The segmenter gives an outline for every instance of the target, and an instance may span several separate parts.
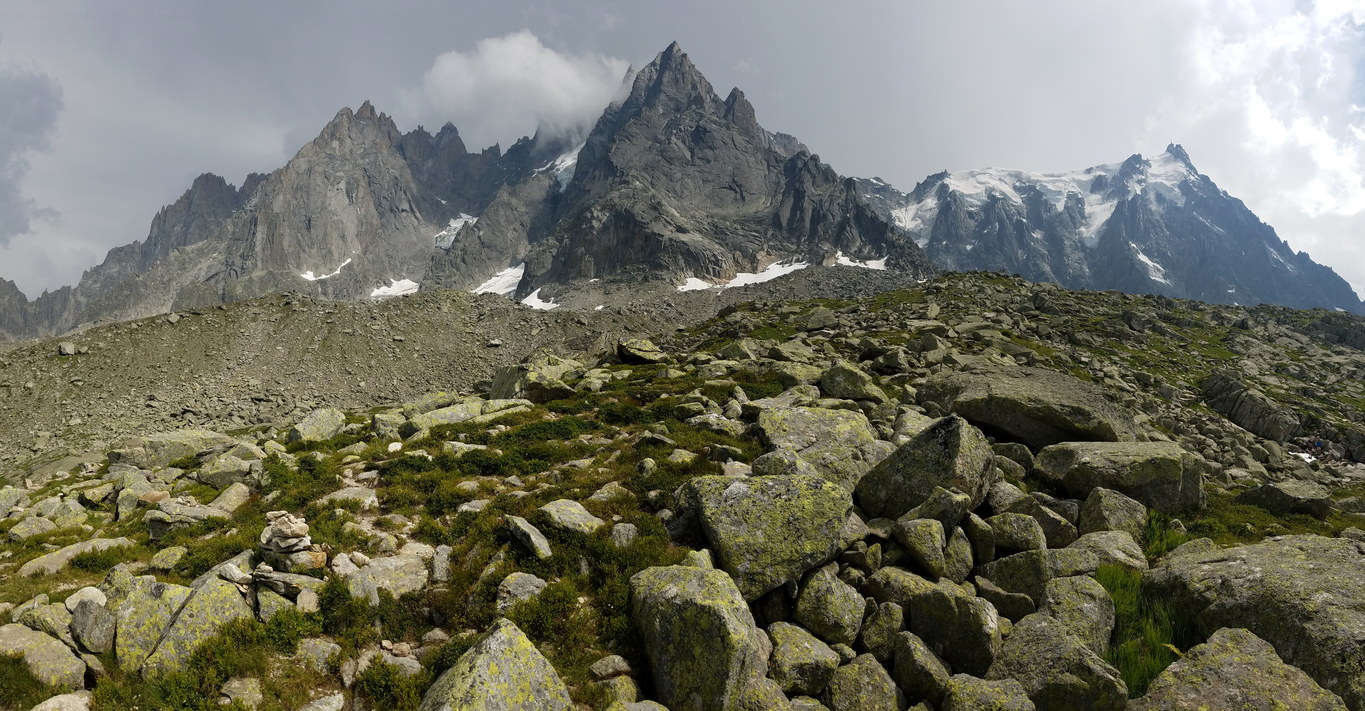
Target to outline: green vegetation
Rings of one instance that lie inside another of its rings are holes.
[[[375,660],[356,678],[355,691],[374,708],[395,711],[414,711],[420,705],[423,692],[430,682],[429,675],[424,673],[411,677],[404,677],[397,667],[380,660]]]
[[[1121,566],[1105,565],[1098,569],[1095,577],[1109,593],[1115,604],[1115,626],[1110,648],[1104,656],[1105,660],[1119,670],[1132,699],[1143,695],[1152,681],[1191,646],[1199,642],[1191,621],[1184,618],[1176,607],[1168,602],[1149,595],[1141,587],[1141,573]]]
[[[0,711],[24,711],[55,694],[62,693],[62,690],[44,684],[33,676],[21,658],[0,655]]]
[[[94,707],[98,709],[140,709],[144,711],[182,710],[209,711],[235,707],[218,705],[218,690],[227,679],[236,676],[248,676],[263,679],[264,711],[291,711],[307,701],[307,686],[269,665],[270,654],[292,654],[301,638],[320,634],[322,627],[319,615],[304,615],[292,610],[284,610],[264,624],[249,620],[238,620],[225,625],[216,637],[201,645],[190,657],[184,669],[144,680],[135,673],[123,673],[115,664],[107,664],[111,674],[99,681],[94,690]]]

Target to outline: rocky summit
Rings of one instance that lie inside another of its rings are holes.
[[[0,709],[581,709],[585,710],[1365,709],[1365,320],[1335,311],[1214,305],[1164,296],[1075,291],[995,273],[950,273],[927,280],[837,265],[724,292],[686,292],[597,311],[536,311],[495,296],[436,291],[375,303],[339,303],[293,294],[178,312],[12,347],[0,356],[0,440]]]

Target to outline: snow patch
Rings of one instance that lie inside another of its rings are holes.
[[[1165,276],[1165,269],[1160,264],[1146,256],[1137,246],[1135,243],[1130,242],[1130,246],[1136,251],[1136,255],[1147,267],[1149,279],[1168,285],[1172,284]]]
[[[776,262],[755,273],[739,273],[731,280],[722,284],[714,284],[696,277],[689,277],[682,286],[677,287],[679,291],[696,291],[717,288],[733,288],[766,282],[808,267],[810,263],[803,261],[798,261],[794,260]]]
[[[1308,464],[1311,464],[1317,461],[1317,458],[1307,453],[1299,452],[1292,452],[1291,454],[1298,457]]]
[[[766,282],[808,267],[810,263],[803,261],[794,261],[773,263],[759,272],[755,273],[738,273],[735,278],[724,284],[724,288],[732,288]]]
[[[585,146],[585,141],[533,172],[537,174],[549,171],[553,173],[560,190],[564,189],[572,179],[575,173],[578,155]]]
[[[520,302],[536,310],[551,310],[561,305],[551,301],[542,300],[539,296],[541,289],[538,288]]]
[[[407,279],[401,279],[399,280],[391,280],[390,286],[383,286],[376,288],[370,293],[370,298],[379,299],[391,298],[416,293],[420,287],[417,282]]]
[[[476,224],[479,218],[461,212],[458,217],[450,219],[447,227],[435,235],[435,246],[442,249],[449,249],[456,238],[464,228]]]
[[[886,270],[888,258],[884,258],[876,260],[861,261],[847,258],[840,250],[836,255],[836,263],[845,266],[864,268],[876,270]]]
[[[312,270],[301,273],[300,276],[305,279],[311,281],[315,281],[327,279],[340,274],[342,269],[354,261],[348,258],[332,272],[322,275],[316,275]]]
[[[602,304],[604,305],[599,305],[594,308],[595,311],[599,311],[604,309],[606,305]]]
[[[514,294],[524,274],[525,266],[524,262],[502,270],[473,290],[472,293],[477,294],[492,293],[510,297]]]

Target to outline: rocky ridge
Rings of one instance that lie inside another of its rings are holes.
[[[862,299],[740,302],[688,329],[505,364],[473,393],[433,392],[357,411],[312,410],[276,427],[146,433],[111,445],[95,462],[1,490],[0,600],[12,622],[0,628],[0,655],[27,705],[69,689],[64,701],[106,708],[216,707],[221,700],[248,708],[424,708],[769,709],[1178,708],[1192,697],[1283,708],[1365,709],[1360,591],[1365,560],[1365,468],[1354,444],[1363,353],[1324,333],[1326,312],[1220,307],[1155,297],[1070,292],[999,275],[964,274]],[[1266,407],[1297,418],[1298,428],[1257,434],[1234,421],[1269,422]],[[1236,377],[1244,396],[1227,408],[1225,380]]]

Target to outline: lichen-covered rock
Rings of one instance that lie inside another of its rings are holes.
[[[1208,465],[1201,458],[1172,442],[1067,442],[1047,447],[1039,452],[1036,462],[1038,475],[1058,485],[1074,496],[1084,498],[1096,487],[1111,488],[1163,513],[1176,514],[1201,510],[1204,506],[1203,475]]]
[[[112,649],[116,630],[116,618],[101,604],[93,600],[84,600],[75,606],[70,625],[71,634],[76,642],[86,651],[96,654],[106,653]]]
[[[547,587],[548,583],[537,576],[521,572],[513,572],[503,579],[498,586],[496,604],[498,614],[504,614],[521,602],[535,598]]]
[[[732,576],[747,600],[754,600],[776,587],[796,580],[807,571],[832,558],[840,547],[841,533],[852,511],[851,497],[846,490],[821,478],[800,475],[745,478],[710,476],[693,478],[684,487],[683,498],[692,502],[703,533],[719,557],[720,566]]]
[[[941,707],[942,711],[1036,711],[1036,706],[1028,697],[1020,683],[1012,679],[990,681],[963,674],[951,676],[948,682]]]
[[[842,359],[837,359],[822,375],[820,381],[821,391],[828,397],[841,399],[864,400],[881,403],[889,401],[887,396],[871,376],[854,365]]]
[[[167,466],[170,462],[186,457],[193,456],[210,449],[232,446],[236,441],[230,436],[214,431],[199,429],[189,429],[172,432],[155,434],[133,439],[108,452],[109,464],[126,464],[142,469],[154,470]]]
[[[57,525],[45,517],[37,516],[29,516],[17,522],[8,532],[8,536],[12,541],[20,542],[37,535],[56,530]]]
[[[870,653],[857,656],[852,662],[836,669],[821,698],[830,711],[898,711],[898,698],[896,686],[884,667]]]
[[[1279,711],[1285,709],[1308,711],[1345,711],[1346,706],[1337,695],[1325,690],[1300,670],[1283,662],[1270,644],[1244,629],[1225,628],[1214,633],[1206,643],[1193,647],[1164,671],[1152,682],[1144,696],[1128,703],[1128,711],[1183,711],[1187,709],[1234,709],[1249,711]]]
[[[106,539],[102,538],[96,538],[72,544],[30,560],[20,567],[18,572],[22,576],[48,575],[53,574],[63,569],[77,556],[83,553],[100,551],[111,548],[133,546],[134,542],[127,538]]]
[[[1186,612],[1205,635],[1225,627],[1244,628],[1273,645],[1283,660],[1304,671],[1319,684],[1340,696],[1352,711],[1365,709],[1365,555],[1356,541],[1310,535],[1294,535],[1269,539],[1257,544],[1170,556],[1144,576],[1144,587],[1168,599],[1175,608]]]
[[[684,566],[652,567],[631,576],[631,617],[641,635],[645,651],[650,660],[655,689],[660,701],[673,711],[728,711],[737,707],[743,687],[767,674],[767,650],[744,599],[730,577],[723,571]]]
[[[840,662],[839,656],[826,645],[801,627],[784,622],[774,622],[767,630],[773,645],[770,664],[770,675],[786,694],[819,695],[825,688]]]
[[[794,617],[796,621],[830,644],[842,644],[851,645],[856,639],[861,627],[865,605],[863,598],[856,589],[837,577],[837,566],[831,565],[811,572],[803,582],[795,604]]]
[[[905,617],[903,607],[893,602],[882,602],[865,616],[859,638],[861,648],[874,656],[885,665],[893,659],[897,636],[905,629]]]
[[[211,638],[226,624],[237,619],[249,619],[253,617],[253,611],[235,584],[213,577],[193,591],[162,634],[154,650],[142,666],[143,676],[151,676],[181,669],[193,651],[203,642]]]
[[[1041,601],[1046,583],[1053,578],[1092,574],[1102,565],[1111,564],[1139,571],[1148,569],[1147,561],[1140,547],[1128,533],[1120,531],[1104,531],[1085,535],[1066,548],[1027,551],[1000,558],[976,568],[976,575],[990,579],[1004,591],[1028,595],[1036,603]]]
[[[1045,614],[1036,613],[1019,621],[1005,640],[985,677],[990,680],[1013,679],[1019,682],[1035,705],[1044,709],[1063,711],[1071,710],[1118,711],[1126,706],[1128,689],[1117,671],[1060,623]]]
[[[345,414],[339,410],[327,408],[313,411],[288,431],[285,438],[288,443],[303,442],[320,442],[328,440],[340,434],[346,423]]]
[[[554,554],[547,538],[533,525],[521,517],[509,515],[506,519],[509,529],[513,536],[529,549],[538,558],[542,560],[549,559]]]
[[[867,589],[878,602],[890,601],[901,605],[907,613],[910,631],[924,641],[955,670],[980,675],[988,669],[1001,643],[1001,633],[997,610],[988,602],[969,594],[960,586],[944,579],[933,583],[902,569],[888,566],[876,572],[868,581]]]
[[[1115,607],[1112,599],[1104,587],[1093,578],[1086,576],[1072,576],[1052,579],[1046,583],[1041,606],[1038,611],[1051,617],[1093,651],[1102,656],[1108,648],[1115,623]]]
[[[568,533],[584,535],[589,535],[605,525],[605,521],[593,515],[579,502],[565,499],[558,499],[541,506],[539,510],[543,513],[551,526]]]
[[[1027,367],[976,367],[969,370],[944,373],[930,377],[917,392],[920,404],[933,403],[978,425],[1002,431],[1035,449],[1066,441],[1135,441],[1136,435],[1132,417],[1111,402],[1100,387],[1056,371]]]
[[[911,699],[926,699],[936,704],[941,702],[946,691],[950,675],[946,666],[919,637],[909,632],[901,632],[896,636],[894,650],[894,666],[892,670],[892,676],[899,688]]]
[[[969,508],[975,508],[984,500],[991,484],[997,479],[997,472],[989,443],[981,432],[959,417],[949,416],[929,426],[873,468],[857,484],[857,494],[860,503],[869,516],[896,519],[928,500],[936,488],[955,489],[969,496]]]
[[[1082,505],[1077,525],[1080,535],[1107,530],[1116,530],[1128,532],[1136,541],[1141,539],[1147,522],[1148,510],[1143,504],[1117,491],[1097,486],[1089,494]]]
[[[861,412],[808,407],[779,407],[763,409],[758,415],[757,424],[761,436],[770,449],[783,449],[796,452],[824,478],[852,492],[862,477],[875,465],[888,455],[893,445],[878,440],[875,429]]]
[[[1061,514],[1042,503],[1035,494],[1023,497],[1015,501],[1005,509],[1006,513],[1024,514],[1033,518],[1040,526],[1048,548],[1064,548],[1077,540],[1077,531],[1075,526]]]
[[[583,365],[576,361],[547,354],[535,357],[525,363],[498,369],[489,392],[490,399],[511,399],[524,398],[533,402],[544,402],[573,394],[574,390],[563,382],[583,370]]]
[[[617,354],[623,363],[632,364],[651,364],[660,362],[666,359],[667,355],[657,346],[648,339],[622,339],[617,344]]]
[[[46,684],[64,689],[78,690],[83,688],[86,664],[74,654],[70,648],[54,637],[19,624],[8,624],[0,627],[0,656],[21,657],[29,671],[36,679]]]
[[[1268,482],[1243,492],[1236,497],[1237,502],[1258,506],[1275,515],[1306,514],[1324,520],[1331,511],[1334,504],[1330,491],[1322,485],[1311,482],[1292,479],[1278,482]]]
[[[507,619],[499,619],[431,685],[424,696],[418,711],[568,711],[574,707],[566,686],[553,667],[518,627]]]
[[[1019,552],[1046,549],[1047,543],[1042,526],[1034,517],[1024,513],[999,513],[984,520],[992,529],[997,555],[1002,557]]]
[[[158,582],[151,576],[143,576],[129,580],[126,593],[113,593],[108,596],[118,621],[115,642],[115,653],[120,667],[126,671],[135,672],[141,669],[144,662],[154,650],[164,631],[192,592],[189,587]]]
[[[943,525],[936,519],[917,519],[909,520],[901,519],[892,527],[892,533],[896,541],[905,548],[914,562],[934,580],[948,576],[944,553],[946,544]]]
[[[371,559],[368,563],[347,577],[346,582],[352,597],[367,599],[371,605],[379,605],[379,590],[387,590],[395,597],[419,590],[425,586],[428,579],[428,569],[425,561],[414,555],[400,555],[389,557]]]

